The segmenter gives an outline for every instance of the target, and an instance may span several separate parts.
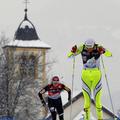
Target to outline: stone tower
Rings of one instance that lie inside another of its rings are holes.
[[[3,47],[6,55],[7,57],[8,68],[9,70],[14,69],[14,75],[16,80],[23,79],[27,77],[29,78],[33,78],[32,80],[36,81],[38,80],[40,84],[40,87],[45,85],[47,81],[46,80],[46,54],[49,49],[51,49],[51,46],[50,46],[41,40],[40,39],[36,31],[35,27],[32,22],[28,19],[27,13],[28,11],[27,6],[25,9],[25,14],[24,18],[18,27],[18,28],[15,33],[13,41]],[[37,96],[37,92],[39,91],[34,91],[34,85],[31,90],[31,91],[33,95],[32,99],[33,105],[36,104],[35,98],[38,102]],[[40,115],[39,113],[38,118],[41,118],[41,114],[43,117],[45,114],[43,108],[39,107],[41,106],[39,104],[37,109],[40,110]]]

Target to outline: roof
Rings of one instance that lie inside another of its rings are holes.
[[[28,20],[27,13],[27,9],[25,9],[25,15],[24,19],[20,24],[16,32],[15,33],[14,39],[20,40],[24,40],[22,41],[27,40],[38,40],[39,38],[36,31],[35,27],[29,19]]]
[[[30,48],[39,48],[50,49],[51,47],[51,46],[40,40],[36,31],[35,27],[29,19],[28,20],[27,13],[27,9],[25,9],[25,15],[23,20],[20,24],[16,32],[15,31],[14,39],[13,41],[3,47],[3,48],[8,47],[15,47]]]
[[[82,111],[73,119],[76,120],[83,120],[84,111]],[[94,117],[92,113],[90,113],[91,119],[89,120],[96,120],[96,118]]]
[[[4,48],[7,47],[16,47],[29,48],[43,48],[50,49],[51,47],[51,46],[40,40],[29,40],[31,41],[27,40],[26,41],[20,40],[16,40],[9,43],[9,44],[4,47]]]

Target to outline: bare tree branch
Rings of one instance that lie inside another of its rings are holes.
[[[43,107],[42,108],[41,103],[38,98],[37,93],[41,86],[42,82],[42,76],[39,76],[38,80],[34,80],[34,77],[31,73],[33,73],[34,73],[34,69],[30,68],[28,62],[26,62],[25,64],[24,62],[25,70],[27,71],[22,71],[22,68],[20,73],[16,69],[18,66],[19,64],[19,68],[22,63],[19,57],[25,55],[25,53],[23,51],[20,56],[15,56],[15,49],[13,49],[13,54],[14,59],[12,60],[10,59],[11,64],[8,64],[9,60],[6,54],[3,50],[2,48],[5,44],[9,42],[9,40],[10,39],[6,38],[5,34],[2,33],[0,36],[0,116],[5,116],[10,115],[8,116],[13,116],[17,117],[17,120],[36,120],[40,111]],[[34,60],[34,64],[36,64],[39,60],[38,69],[38,73],[42,73],[42,68],[44,65],[48,67],[47,72],[48,73],[51,69],[52,64],[56,62],[54,61],[48,62],[43,65],[41,61],[39,61],[42,57],[42,55],[37,55]],[[26,72],[26,75],[24,75],[24,72]],[[30,74],[29,72],[30,72],[31,69],[31,72]],[[40,117],[45,117],[43,116],[42,116]],[[31,62],[33,61],[28,61]]]

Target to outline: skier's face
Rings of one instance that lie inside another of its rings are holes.
[[[52,81],[53,85],[55,85],[59,83],[59,81]]]
[[[88,52],[92,52],[94,48],[94,46],[92,47],[87,47],[86,45],[86,49]]]
[[[93,50],[93,48],[87,48],[88,52],[92,52]]]

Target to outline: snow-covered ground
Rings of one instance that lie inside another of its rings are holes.
[[[64,106],[68,101],[68,93],[65,91],[61,93],[62,101]],[[76,90],[74,91],[72,96],[74,97],[80,93],[81,92]]]
[[[68,96],[67,91],[66,93],[65,91],[61,93],[62,101],[63,101],[63,105],[67,103],[68,101]],[[76,120],[83,120],[84,111],[82,111],[73,119]],[[75,90],[73,93],[73,97],[74,97],[80,93],[80,91]],[[91,112],[90,117],[91,115],[91,120],[96,120],[96,119],[92,114]]]
[[[83,120],[84,111],[81,111],[80,114],[79,114],[73,119],[76,120]],[[92,114],[89,116],[91,116],[91,120],[96,120]]]

